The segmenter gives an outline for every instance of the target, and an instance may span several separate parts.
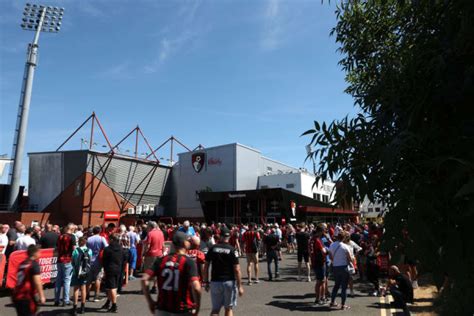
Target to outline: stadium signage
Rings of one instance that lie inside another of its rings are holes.
[[[230,198],[245,198],[246,196],[246,194],[235,194],[229,193],[228,196]]]
[[[204,153],[194,153],[192,156],[192,166],[195,172],[198,173],[203,169],[206,159],[206,154]]]
[[[212,157],[208,159],[208,165],[218,165],[218,166],[222,165],[222,162],[220,158],[212,158]]]

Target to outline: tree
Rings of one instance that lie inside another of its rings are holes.
[[[336,199],[347,195],[359,201],[365,196],[385,202],[390,210],[385,219],[385,242],[390,248],[401,238],[402,229],[406,228],[413,241],[413,248],[424,267],[430,268],[439,286],[447,275],[451,285],[443,292],[443,305],[450,314],[472,314],[474,310],[474,254],[472,242],[474,213],[474,0],[416,1],[345,1],[338,5],[336,12],[338,22],[332,32],[340,46],[339,50],[343,56],[339,63],[346,74],[347,87],[345,91],[353,97],[355,106],[361,111],[353,118],[346,117],[332,122],[314,122],[314,127],[303,134],[312,136],[311,143],[314,150],[308,157],[316,161],[321,179],[334,179],[343,182],[343,189],[337,192]]]

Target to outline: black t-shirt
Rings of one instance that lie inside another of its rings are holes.
[[[266,236],[264,240],[267,252],[271,251],[272,250],[276,250],[279,240],[278,236],[274,235],[276,234],[271,234],[267,236]]]
[[[48,232],[40,238],[40,244],[43,249],[50,248],[56,248],[57,244],[58,237],[59,237],[57,233],[53,232]]]
[[[235,254],[235,249],[231,245],[223,243],[219,243],[212,246],[206,255],[206,261],[212,264],[211,281],[226,281],[235,280],[234,265],[239,264],[239,261]]]
[[[403,293],[404,297],[407,302],[413,302],[414,297],[412,284],[408,277],[402,274],[398,274],[394,279],[397,283],[398,289]]]
[[[361,235],[357,233],[353,233],[352,235],[351,233],[351,240],[352,240],[359,245],[361,237]]]
[[[308,252],[308,245],[310,237],[310,234],[306,232],[302,231],[298,231],[300,232],[297,232],[295,237],[297,242],[298,252],[302,252],[303,253]]]

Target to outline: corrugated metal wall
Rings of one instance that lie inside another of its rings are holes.
[[[89,153],[87,161],[87,171],[90,172],[128,200],[135,205],[150,204],[159,205],[160,201],[164,194],[165,187],[170,173],[170,168],[162,166],[138,162],[133,160],[116,157],[111,158],[93,153]]]

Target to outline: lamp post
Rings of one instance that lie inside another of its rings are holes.
[[[10,210],[15,210],[17,206],[20,185],[22,164],[27,127],[34,72],[37,64],[39,36],[41,32],[46,32],[57,33],[60,29],[64,12],[63,8],[31,4],[27,3],[24,10],[21,27],[25,30],[35,31],[33,42],[28,44],[27,57],[24,72],[22,88],[21,92],[16,126],[12,152],[13,162],[10,185],[10,192],[8,204]]]

